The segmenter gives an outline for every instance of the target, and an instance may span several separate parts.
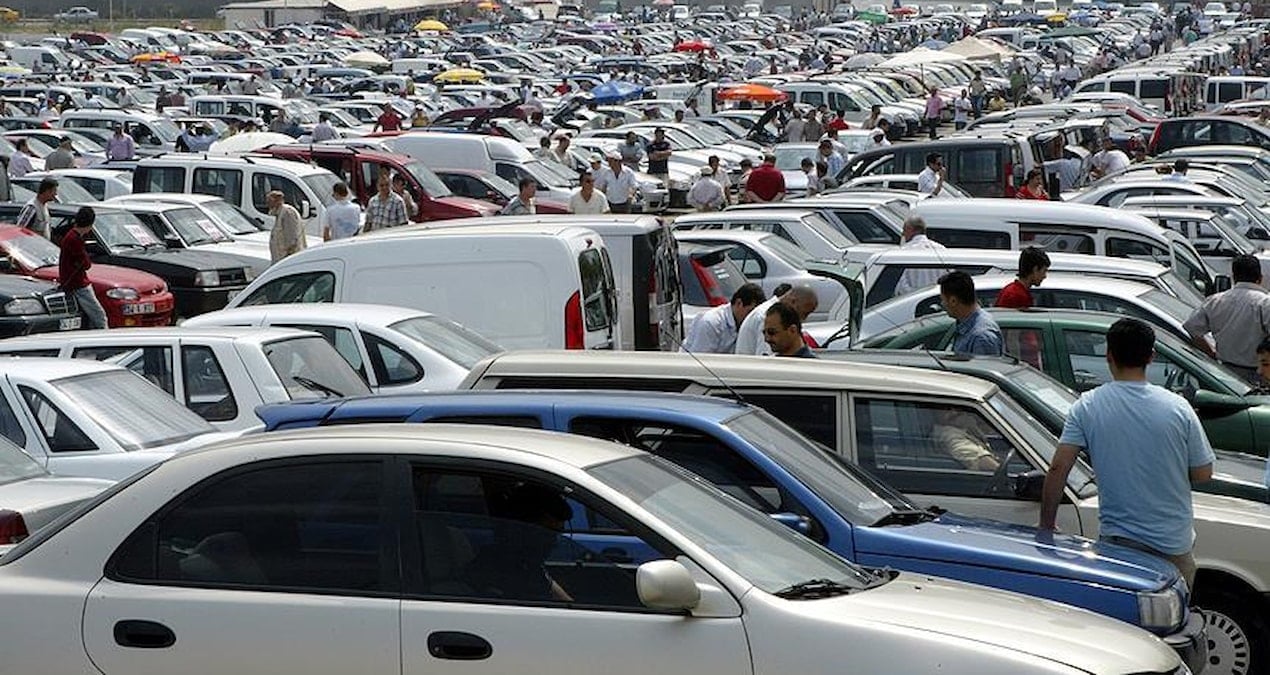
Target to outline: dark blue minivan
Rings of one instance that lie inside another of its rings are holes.
[[[397,422],[472,423],[545,429],[602,438],[645,450],[686,468],[740,500],[792,526],[839,555],[864,566],[892,568],[965,581],[1063,602],[1129,622],[1162,637],[1197,674],[1207,658],[1202,616],[1188,611],[1189,591],[1175,568],[1165,561],[1128,548],[1012,524],[921,510],[904,496],[758,408],[717,398],[613,391],[526,391],[522,390],[387,396],[262,406],[257,412],[269,431],[327,425]],[[602,515],[575,508],[567,535],[619,563],[641,564],[652,552],[633,549],[630,538],[607,533]]]

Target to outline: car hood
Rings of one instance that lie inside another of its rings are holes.
[[[171,270],[180,269],[192,272],[197,271],[233,268],[242,268],[248,266],[240,256],[218,251],[208,251],[193,249],[168,249],[152,248],[145,250],[121,250],[113,254],[114,257],[148,271],[155,269],[166,269]]]
[[[893,581],[867,591],[821,600],[788,601],[793,611],[829,622],[841,620],[855,622],[862,616],[873,622],[974,641],[1059,662],[1091,673],[1170,672],[1178,666],[1178,657],[1158,639],[1129,624],[1063,604],[944,579],[901,573]]]
[[[804,191],[808,190],[808,175],[801,171],[782,171],[787,192]]]
[[[982,519],[946,514],[935,520],[911,525],[862,528],[855,528],[855,547],[860,556],[872,555],[921,561],[936,561],[988,570],[995,569],[1032,575],[1078,580],[1085,583],[1142,591],[1155,591],[1169,587],[1176,581],[1176,571],[1170,564],[1129,548],[1093,541],[1074,535],[1040,531],[1035,528]]]
[[[133,288],[143,295],[159,292],[167,286],[161,278],[149,273],[135,269],[106,264],[94,264],[87,272],[88,279],[94,287],[103,288]],[[32,275],[38,278],[54,281],[58,280],[59,270],[54,266],[49,266],[33,271]]]
[[[471,198],[454,195],[438,198],[436,201],[454,208],[473,210],[484,216],[496,215],[499,211],[498,207],[486,202]]]

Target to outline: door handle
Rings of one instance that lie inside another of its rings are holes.
[[[492,653],[492,647],[488,641],[481,637],[470,633],[451,631],[439,631],[428,634],[427,645],[430,654],[436,658],[454,660],[482,660],[490,657]]]
[[[165,625],[153,621],[143,620],[121,620],[114,625],[114,637],[117,644],[126,647],[145,649],[160,649],[170,647],[176,642],[175,633]]]

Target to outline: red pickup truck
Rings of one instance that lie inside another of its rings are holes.
[[[407,187],[416,205],[416,212],[409,215],[413,222],[497,215],[499,208],[492,203],[453,195],[450,189],[429,169],[421,162],[405,155],[353,147],[313,145],[277,145],[260,149],[258,153],[281,159],[311,163],[331,171],[347,183],[356,200],[364,206],[377,189],[377,179],[381,172],[399,173],[406,177]]]

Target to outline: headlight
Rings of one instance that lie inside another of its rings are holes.
[[[1137,594],[1140,614],[1140,624],[1145,628],[1169,629],[1181,623],[1183,614],[1183,609],[1180,595],[1176,590],[1170,589],[1165,591],[1155,592],[1143,592]]]
[[[245,281],[249,282],[253,281],[257,276],[256,271],[251,267],[245,267],[244,270]]]
[[[656,191],[664,188],[663,182],[659,179],[655,180],[643,181],[640,182],[640,189],[646,191]]]
[[[140,298],[138,291],[132,288],[114,288],[107,290],[106,295],[109,298],[119,300],[136,300]]]
[[[220,285],[219,271],[215,270],[207,270],[196,273],[194,280],[194,286],[216,286]]]
[[[4,312],[8,315],[29,315],[42,314],[46,313],[43,303],[39,300],[34,298],[19,298],[8,302],[4,306]]]

